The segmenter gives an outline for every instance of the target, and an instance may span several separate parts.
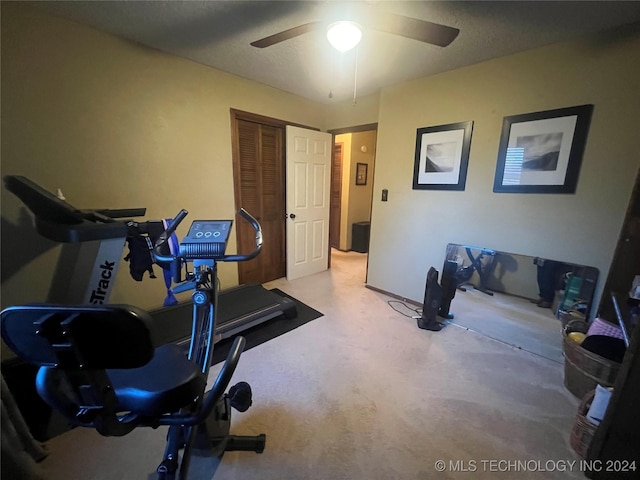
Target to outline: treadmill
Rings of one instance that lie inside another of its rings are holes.
[[[145,216],[146,208],[137,208],[113,210],[105,209],[80,210],[25,177],[8,175],[4,177],[5,187],[22,201],[34,215],[36,231],[45,238],[63,244],[47,299],[48,303],[75,305],[108,303],[122,255],[128,233],[127,220],[120,220],[125,218]]]
[[[5,187],[19,198],[35,216],[36,231],[45,238],[63,244],[63,249],[60,256],[47,302],[63,304],[107,304],[129,233],[128,218],[146,215],[146,208],[138,208],[114,210],[104,209],[80,210],[23,176],[6,175],[4,179]],[[257,284],[248,284],[222,291],[218,295],[217,325],[216,333],[225,339],[272,319],[282,316],[290,320],[298,315],[295,302]],[[159,343],[187,343],[191,335],[192,313],[192,303],[188,302],[151,311]]]
[[[216,330],[216,334],[225,339],[272,319],[283,316],[287,319],[297,318],[297,308],[295,302],[288,297],[284,297],[257,284],[246,284],[222,291],[218,294]],[[187,344],[190,340],[193,310],[192,302],[160,308],[149,312],[153,318],[160,335],[159,343],[168,343]]]

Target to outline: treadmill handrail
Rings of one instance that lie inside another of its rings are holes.
[[[36,230],[44,237],[57,242],[66,243],[74,243],[115,238],[125,238],[127,234],[127,227],[125,222],[113,220],[117,218],[144,216],[147,208],[112,209],[98,209],[80,210],[44,189],[26,177],[17,175],[6,175],[4,179],[5,187],[19,198],[29,209],[35,217]]]
[[[36,217],[35,221],[36,231],[41,235],[50,240],[61,243],[80,243],[84,242],[105,240],[119,238],[125,239],[128,234],[128,229],[127,224],[122,222],[104,223],[99,223],[86,221],[79,225],[67,225],[46,221]]]

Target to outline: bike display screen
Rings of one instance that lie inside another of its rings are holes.
[[[231,229],[232,221],[230,220],[195,220],[192,224],[188,233],[185,239],[192,243],[193,241],[206,243],[210,242],[215,243],[226,243]]]

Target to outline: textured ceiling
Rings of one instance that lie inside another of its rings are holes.
[[[33,2],[37,7],[106,32],[322,103],[347,101],[354,99],[354,89],[359,97],[376,92],[382,87],[411,79],[435,74],[498,57],[626,24],[640,22],[640,2],[631,1],[531,2],[508,1],[488,2],[443,1],[439,2],[369,1],[348,2],[334,1],[317,2],[229,1],[113,1],[107,2],[56,1],[52,2]],[[309,33],[264,49],[249,46],[251,41],[312,21],[328,22],[340,18],[358,19],[372,11],[382,10],[456,27],[462,31],[452,44],[444,48],[389,34],[366,30],[358,50],[341,54],[329,47],[323,32]]]

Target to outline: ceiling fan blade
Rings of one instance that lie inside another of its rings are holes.
[[[259,48],[264,48],[293,38],[315,30],[321,22],[310,22],[269,36],[250,43],[253,46]]]
[[[423,20],[390,13],[378,13],[370,22],[371,28],[380,31],[393,34],[444,47],[450,44],[458,35],[460,31],[459,29]]]

